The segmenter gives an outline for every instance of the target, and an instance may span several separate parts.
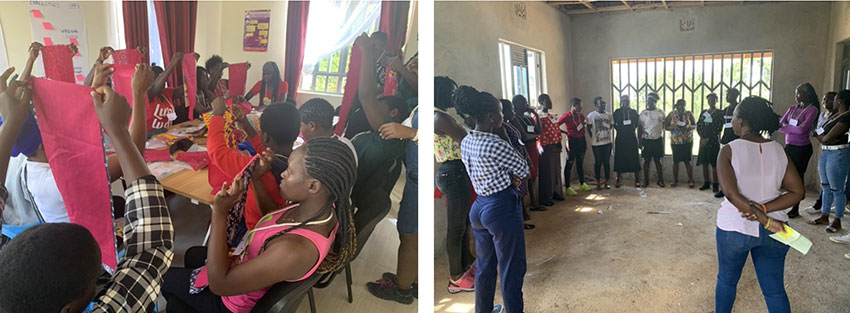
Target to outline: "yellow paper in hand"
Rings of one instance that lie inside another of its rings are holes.
[[[811,247],[813,245],[811,241],[789,226],[787,225],[783,225],[784,229],[784,232],[775,233],[770,235],[770,237],[791,247],[805,255],[807,254]]]

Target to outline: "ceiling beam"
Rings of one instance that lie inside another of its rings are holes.
[[[597,10],[595,6],[593,6],[590,2],[592,1],[581,1],[581,5],[582,4],[594,12]]]
[[[632,4],[628,7],[620,5],[616,6],[612,6],[598,7],[594,10],[586,9],[566,10],[568,15],[576,15],[594,13],[598,13],[622,11],[630,10],[633,11],[637,11],[659,9],[663,8],[668,9],[686,8],[699,7],[703,5],[702,3],[694,1],[676,1],[668,4],[666,6],[662,3],[636,4]],[[705,1],[704,5],[710,6],[731,5],[740,5],[744,2],[734,1]]]
[[[669,9],[668,4],[667,6],[666,0],[661,0],[662,3],[665,8],[665,9]]]
[[[621,0],[621,1],[625,7],[626,6],[629,10],[630,8],[633,12],[635,10],[630,6],[626,0]]]
[[[548,4],[552,6],[571,5],[583,4],[582,3],[582,1],[547,1],[547,5]]]

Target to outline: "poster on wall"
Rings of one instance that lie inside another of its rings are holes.
[[[243,51],[252,51],[263,52],[267,51],[268,47],[270,10],[251,10],[247,12],[246,10],[243,43]]]
[[[85,19],[83,8],[78,2],[50,1],[30,1],[30,17],[33,37],[33,41],[40,42],[46,46],[53,45],[64,45],[73,44],[77,46],[78,52],[73,58],[74,74],[76,83],[82,84],[89,70],[88,53],[88,48],[86,36]],[[36,62],[36,76],[43,76],[44,72],[42,62]]]
[[[9,67],[9,63],[4,39],[3,35],[2,26],[1,24],[0,27],[0,71],[4,71]]]

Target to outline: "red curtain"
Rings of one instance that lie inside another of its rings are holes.
[[[147,5],[145,1],[134,1],[124,0],[122,3],[123,7],[123,11],[125,39],[127,49],[134,49],[140,47],[148,47],[143,55],[143,61],[149,64],[149,41],[148,24]]]
[[[295,99],[297,91],[299,86],[305,46],[309,5],[309,1],[290,1],[288,5],[286,32],[286,43],[284,81],[288,83],[289,89],[287,92],[289,98]]]
[[[177,52],[182,52],[185,54],[192,54],[194,49],[198,2],[194,1],[155,1],[154,4],[156,12],[164,62],[163,66],[170,64],[172,55]],[[176,67],[172,75],[168,80],[169,86],[177,86],[182,84],[183,71],[181,67]]]
[[[393,53],[400,52],[401,48],[404,44],[407,30],[407,25],[410,6],[410,1],[391,1],[383,0],[381,7],[381,12],[379,30],[386,33],[388,36],[387,44],[385,50]]]

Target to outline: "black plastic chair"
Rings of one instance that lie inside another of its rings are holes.
[[[318,273],[315,273],[303,281],[295,282],[284,282],[276,284],[267,291],[263,297],[259,300],[251,311],[251,313],[295,313],[303,300],[304,296],[307,295],[310,303],[310,309],[312,313],[316,313],[316,305],[312,287],[324,276]]]

